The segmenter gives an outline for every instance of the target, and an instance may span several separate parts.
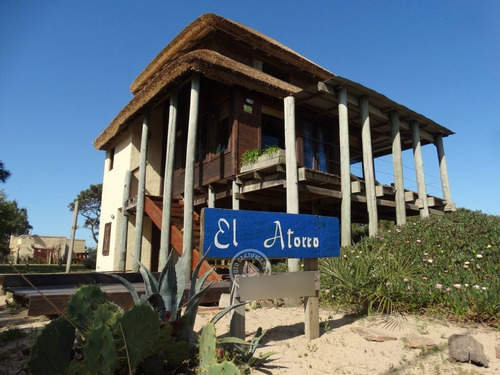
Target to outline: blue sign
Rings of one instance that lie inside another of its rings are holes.
[[[231,258],[239,252],[244,250],[251,249],[259,250],[270,258],[309,258],[338,257],[340,253],[339,234],[339,223],[338,218],[311,215],[235,210],[204,208],[202,212],[202,253],[210,258]]]

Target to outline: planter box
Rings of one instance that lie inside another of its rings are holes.
[[[280,164],[285,164],[286,160],[285,155],[285,150],[280,150],[270,154],[260,155],[256,162],[251,164],[247,164],[243,166],[241,166],[240,171],[241,173],[259,169],[261,169]]]

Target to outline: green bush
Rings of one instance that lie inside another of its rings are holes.
[[[433,216],[427,220],[411,219],[405,226],[382,230],[377,237],[363,239],[354,246],[342,248],[341,258],[324,260],[320,263],[323,287],[328,291],[322,293],[323,302],[352,307],[359,313],[381,312],[385,313],[424,312],[441,312],[452,318],[497,324],[500,320],[500,280],[498,276],[500,269],[500,217],[461,209],[456,212],[443,216]]]

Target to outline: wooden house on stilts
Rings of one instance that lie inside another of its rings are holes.
[[[190,24],[159,53],[131,85],[133,98],[94,142],[96,149],[106,151],[97,267],[99,271],[138,269],[132,254],[153,271],[165,264],[167,251],[192,252],[193,264],[197,261],[200,210],[205,207],[316,214],[339,217],[341,224],[341,245],[351,244],[351,222],[367,223],[371,236],[376,233],[378,220],[387,219],[403,225],[409,215],[427,216],[454,210],[450,192],[443,141],[452,131],[368,88],[329,72],[283,45],[248,27],[213,14],[205,14]],[[443,197],[427,195],[422,158],[421,146],[433,143],[437,149]],[[413,148],[418,192],[406,190],[403,183],[402,151]],[[389,185],[378,184],[374,170],[374,158],[392,154],[394,181]],[[245,151],[270,148],[275,151],[252,160]],[[351,174],[351,163],[362,162],[363,176]]]

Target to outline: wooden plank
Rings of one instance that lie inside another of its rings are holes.
[[[299,186],[299,190],[306,192],[307,192],[324,196],[339,198],[342,198],[342,193],[339,191],[319,187],[310,185],[306,185],[302,184],[300,185]]]
[[[405,202],[415,202],[417,198],[417,196],[415,192],[411,191],[405,191],[404,198],[405,196]]]
[[[360,181],[352,181],[351,184],[351,191],[353,194],[357,194],[362,192],[362,185],[365,185]]]
[[[316,286],[315,282],[316,276],[314,271],[296,272],[271,275],[262,275],[255,277],[239,277],[239,296],[242,301],[250,301],[262,299],[287,298],[316,296]]]
[[[133,300],[129,292],[119,283],[114,285],[101,285],[101,289],[107,294],[108,300],[117,304],[126,310],[134,305]],[[29,299],[28,310],[28,316],[43,315],[59,315],[58,311],[44,298],[31,288],[31,292],[37,295],[23,294]],[[42,288],[42,291],[60,311],[65,311],[67,301],[76,288],[75,286],[64,286],[63,288],[53,289]],[[211,285],[201,300],[201,304],[212,304],[218,302],[222,293],[229,293],[230,289],[230,285],[229,281],[223,281]],[[137,284],[132,284],[140,296],[144,293],[144,283]],[[186,283],[184,294],[185,303],[187,298],[190,288],[190,283]],[[22,296],[21,292],[17,294]]]
[[[283,186],[285,184],[285,180],[283,179],[277,179],[279,180],[269,181],[259,182],[248,184],[244,184],[241,188],[241,193],[248,193],[254,191],[262,190],[270,188],[279,186]]]
[[[23,276],[36,286],[51,286],[53,287],[61,285],[78,285],[98,283],[111,283],[114,279],[109,276],[109,273],[99,272],[80,272],[82,273],[68,274],[59,273],[55,274],[27,274]],[[23,287],[27,287],[31,288],[29,283],[26,282],[24,278],[16,274],[6,274],[3,279],[3,289],[8,290],[10,288]],[[140,273],[128,272],[111,272],[126,279],[130,282],[142,282],[142,277]],[[154,275],[158,275],[158,273],[153,273]]]

